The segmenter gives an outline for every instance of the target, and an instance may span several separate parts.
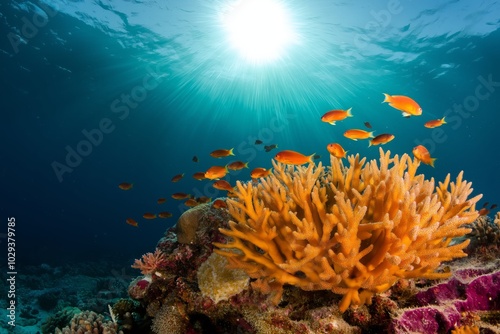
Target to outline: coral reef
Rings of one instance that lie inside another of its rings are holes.
[[[226,300],[230,297],[239,293],[248,288],[249,276],[242,270],[227,268],[228,263],[227,258],[217,254],[218,253],[212,253],[204,263],[199,267],[197,275],[199,288],[203,296],[208,296],[216,303],[222,300]]]
[[[103,316],[91,311],[84,311],[74,315],[70,322],[69,326],[67,326],[61,329],[57,328],[55,330],[55,334],[82,334],[86,333],[99,334],[123,334],[123,332],[118,330],[118,325],[111,321],[105,321]]]
[[[406,155],[390,157],[390,151],[384,153],[381,148],[379,164],[374,160],[368,163],[358,155],[348,157],[349,167],[339,159],[332,157],[330,169],[311,164],[307,167],[287,166],[273,161],[274,171],[259,184],[237,182],[237,188],[233,193],[235,197],[227,200],[229,212],[233,219],[222,233],[231,238],[227,243],[215,242],[216,252],[227,257],[232,267],[243,269],[255,280],[251,285],[264,293],[272,293],[276,305],[281,298],[285,283],[306,290],[327,290],[343,295],[339,308],[344,311],[351,305],[357,306],[370,303],[373,295],[387,290],[401,278],[415,278],[438,279],[449,277],[451,273],[436,271],[442,262],[466,256],[463,250],[468,244],[468,240],[455,244],[453,239],[471,232],[463,225],[472,223],[478,215],[474,205],[482,196],[467,199],[472,192],[471,184],[463,180],[461,171],[455,182],[450,182],[450,174],[437,188],[433,179],[427,180],[416,172],[419,162]]]
[[[467,225],[472,231],[464,237],[470,240],[470,243],[465,250],[466,254],[484,258],[484,260],[490,260],[500,258],[500,220],[493,221],[489,216],[480,216],[471,224]]]

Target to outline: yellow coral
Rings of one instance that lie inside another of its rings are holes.
[[[433,179],[425,180],[424,175],[415,175],[419,162],[405,154],[400,158],[380,149],[380,162],[373,160],[367,163],[357,155],[348,157],[349,166],[344,166],[341,160],[333,157],[329,168],[312,164],[307,167],[293,167],[273,162],[274,172],[257,185],[238,182],[234,198],[227,200],[229,211],[233,218],[228,228],[220,231],[231,239],[227,244],[216,243],[216,252],[227,257],[232,267],[244,269],[255,281],[252,285],[266,293],[274,292],[274,301],[279,302],[284,284],[294,285],[304,290],[329,290],[344,296],[338,308],[343,312],[351,305],[370,303],[373,294],[387,290],[400,278],[423,278],[436,279],[448,277],[449,273],[435,272],[441,262],[465,256],[463,250],[470,240],[454,245],[452,239],[471,232],[462,225],[474,222],[478,215],[474,205],[482,195],[466,200],[472,192],[471,183],[462,180],[462,171],[454,183],[450,181],[450,175],[436,188]]]

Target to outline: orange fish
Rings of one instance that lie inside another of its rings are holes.
[[[174,176],[171,180],[171,182],[177,182],[181,180],[184,176],[184,173],[180,174],[178,174]]]
[[[374,138],[370,140],[369,145],[369,147],[373,145],[382,145],[387,143],[391,141],[395,138],[395,136],[391,134],[381,134],[374,137]]]
[[[353,108],[350,108],[346,110],[333,110],[329,111],[322,116],[321,119],[324,122],[328,123],[335,126],[335,122],[343,120],[348,117],[353,117],[352,113],[351,115],[351,109]]]
[[[429,151],[424,146],[420,145],[414,147],[412,152],[416,159],[420,160],[424,163],[434,167],[434,163],[436,159],[437,158],[431,158]]]
[[[241,161],[236,161],[227,165],[227,168],[230,170],[240,170],[244,168],[248,168],[248,162],[245,163]]]
[[[157,204],[162,204],[166,202],[166,198],[160,198],[157,200]]]
[[[143,218],[148,219],[153,219],[157,218],[157,215],[152,213],[151,213],[147,212],[149,213],[144,213],[143,216]]]
[[[227,173],[228,171],[227,166],[211,166],[205,173],[205,178],[210,179],[210,180],[223,178]]]
[[[428,128],[433,128],[438,127],[444,124],[447,124],[445,120],[445,117],[441,118],[443,119],[438,119],[429,121],[424,124],[425,127]]]
[[[422,108],[412,99],[406,96],[395,95],[391,96],[387,94],[383,93],[385,97],[384,101],[381,103],[388,102],[390,106],[401,111],[403,116],[403,117],[418,116],[422,114]]]
[[[345,158],[347,152],[344,149],[340,144],[336,143],[331,143],[327,145],[327,149],[330,154],[338,158]]]
[[[199,204],[195,199],[191,198],[189,199],[185,202],[184,203],[186,206],[191,207],[197,206]]]
[[[126,221],[126,223],[132,226],[137,227],[138,227],[138,222],[131,218],[127,218]]]
[[[201,180],[205,179],[205,172],[198,172],[193,174],[193,178],[197,180]]]
[[[364,130],[358,129],[351,129],[346,131],[345,130],[344,135],[345,137],[353,140],[356,141],[359,139],[364,139],[373,138],[373,132],[369,132]]]
[[[481,208],[478,212],[480,216],[485,216],[489,214],[490,212],[490,210],[486,208]]]
[[[213,203],[212,206],[213,208],[218,209],[223,208],[227,208],[227,205],[225,201],[220,199],[216,199]]]
[[[234,156],[233,149],[235,148],[230,148],[232,149],[222,149],[216,150],[210,153],[211,156],[215,158],[221,158],[229,156]]]
[[[168,212],[164,211],[166,212],[160,212],[158,215],[159,218],[168,218],[172,217],[172,213]]]
[[[275,159],[277,161],[285,164],[300,165],[307,163],[313,163],[313,158],[315,154],[313,153],[312,155],[306,156],[298,152],[290,150],[285,150],[276,154]]]
[[[210,198],[206,196],[203,196],[196,198],[196,201],[201,204],[202,203],[206,203],[211,202],[211,198]]]
[[[213,186],[214,188],[220,190],[233,191],[233,187],[230,184],[230,183],[224,180],[219,180],[215,182],[214,181]]]
[[[133,183],[131,183],[123,182],[118,185],[119,188],[123,190],[128,190],[132,189],[133,185]]]
[[[190,195],[185,193],[179,192],[181,193],[176,193],[172,194],[172,198],[177,199],[175,200],[180,200],[185,199],[190,197]]]
[[[250,174],[251,178],[255,179],[265,177],[269,175],[271,173],[271,169],[267,169],[259,167],[257,167],[252,170]]]

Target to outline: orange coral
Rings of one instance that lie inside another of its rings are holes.
[[[159,266],[160,266],[166,262],[166,258],[164,253],[163,253],[157,248],[154,253],[147,253],[143,255],[141,259],[136,259],[134,264],[130,267],[141,270],[142,275],[150,275],[157,270]]]
[[[274,292],[274,302],[280,301],[283,285],[290,284],[305,290],[329,290],[344,296],[338,308],[343,312],[351,305],[370,303],[373,294],[385,291],[401,278],[422,278],[437,279],[447,277],[451,274],[436,271],[441,262],[464,256],[463,248],[468,245],[469,240],[454,245],[453,239],[471,232],[462,225],[473,222],[478,215],[474,205],[482,196],[467,199],[472,192],[471,184],[463,180],[461,172],[454,183],[450,181],[450,175],[436,188],[433,179],[425,180],[424,175],[415,175],[419,162],[406,155],[390,157],[390,152],[385,153],[380,149],[379,165],[375,159],[367,163],[357,155],[348,157],[349,166],[344,166],[340,159],[332,157],[330,168],[312,164],[307,167],[293,167],[273,162],[274,172],[256,185],[238,182],[233,198],[227,200],[229,211],[233,218],[228,228],[220,231],[231,239],[225,244],[215,242],[216,252],[227,257],[232,267],[244,269],[255,280],[252,285],[266,293]]]

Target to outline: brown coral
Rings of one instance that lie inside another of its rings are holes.
[[[473,222],[478,216],[475,205],[482,195],[467,199],[472,192],[471,184],[463,180],[460,172],[455,182],[450,182],[450,174],[437,188],[433,179],[427,181],[422,174],[416,175],[419,162],[405,154],[400,158],[380,149],[380,162],[373,160],[367,163],[357,155],[348,157],[349,166],[345,166],[340,159],[332,158],[330,168],[312,164],[307,167],[293,167],[273,162],[273,173],[257,185],[237,182],[234,199],[227,199],[229,212],[233,218],[228,229],[220,230],[231,239],[226,243],[215,243],[218,253],[228,257],[232,267],[244,269],[256,281],[252,284],[264,292],[274,292],[276,303],[280,298],[284,284],[290,284],[305,290],[329,290],[344,296],[338,308],[344,312],[350,305],[369,303],[373,294],[387,290],[400,278],[421,278],[436,279],[448,277],[450,273],[441,273],[436,271],[441,262],[465,256],[463,249],[469,241],[453,244],[453,239],[471,231],[462,225]]]

